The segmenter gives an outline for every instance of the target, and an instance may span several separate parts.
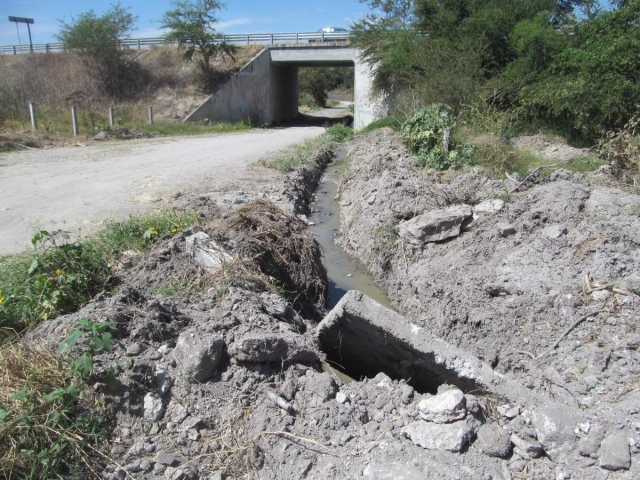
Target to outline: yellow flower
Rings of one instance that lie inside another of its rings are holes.
[[[55,274],[59,276],[60,274],[61,276],[62,271],[60,269],[56,269],[55,272]]]
[[[175,233],[174,234],[177,232],[177,228],[173,228],[171,231],[171,233]]]
[[[0,297],[0,306],[3,302],[4,304],[5,297]]]

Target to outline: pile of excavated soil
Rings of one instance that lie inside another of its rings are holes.
[[[632,470],[608,478],[630,478],[640,474],[640,355],[637,349],[640,342],[640,196],[602,185],[600,178],[560,170],[517,193],[509,193],[515,186],[509,181],[495,181],[482,174],[447,172],[440,174],[421,171],[411,166],[411,157],[395,132],[385,129],[360,138],[352,145],[350,166],[341,183],[340,196],[342,230],[339,245],[365,263],[397,308],[418,326],[475,355],[537,392],[549,392],[555,399],[587,414],[589,426],[576,430],[575,438],[586,438],[594,427],[599,435],[621,433],[633,454]],[[570,478],[606,478],[598,466],[600,436],[592,452],[565,461],[579,472]],[[528,479],[538,463],[519,456],[527,465]],[[577,326],[562,336],[577,321]]]

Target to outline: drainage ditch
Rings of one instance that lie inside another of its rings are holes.
[[[315,192],[315,203],[310,205],[311,211],[308,219],[314,224],[309,228],[321,246],[329,279],[329,297],[328,308],[333,308],[349,290],[358,290],[382,304],[390,308],[392,308],[385,292],[376,285],[374,279],[367,271],[366,267],[358,260],[350,256],[335,244],[335,238],[340,229],[340,208],[337,198],[339,181],[345,162],[346,152],[343,148],[336,153],[335,160],[327,168]]]

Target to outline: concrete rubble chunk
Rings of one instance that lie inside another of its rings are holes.
[[[412,423],[402,429],[402,432],[417,445],[429,450],[444,450],[454,452],[460,452],[468,443],[475,433],[479,424],[474,418],[468,417],[467,419],[449,424],[438,424],[421,420]]]
[[[494,214],[500,212],[504,207],[504,201],[500,199],[493,199],[484,201],[476,205],[472,208],[474,215],[479,214]]]
[[[165,410],[165,406],[159,396],[153,393],[149,392],[145,396],[143,400],[143,414],[145,419],[155,422],[161,420],[164,415]]]
[[[224,346],[224,342],[221,337],[190,331],[186,331],[180,334],[176,346],[173,351],[173,355],[177,363],[177,367],[181,375],[188,375],[195,380],[201,382],[209,380],[221,363]]]
[[[456,237],[460,234],[463,223],[472,216],[472,208],[468,205],[463,204],[450,207],[446,209],[431,211],[407,221],[403,222],[399,225],[399,234],[406,242],[418,245],[426,243],[442,241],[451,238]]]
[[[487,455],[494,457],[505,458],[511,453],[511,440],[509,435],[505,430],[495,423],[482,425],[477,433],[477,439],[474,445],[478,450]]]
[[[598,424],[591,427],[587,435],[581,439],[578,446],[578,450],[581,456],[589,456],[596,453],[600,447],[601,442],[604,438],[606,432],[604,427]]]
[[[165,452],[158,452],[155,457],[155,461],[160,464],[163,465],[170,466],[176,462],[176,457],[175,453]]]
[[[542,235],[550,239],[557,239],[567,234],[568,230],[566,226],[557,224],[556,225],[552,225],[542,230]]]
[[[217,271],[226,263],[232,261],[233,257],[229,254],[219,245],[214,241],[204,232],[198,232],[185,239],[185,246],[187,254],[191,256],[197,264],[211,271]]]
[[[631,458],[629,444],[625,435],[621,432],[618,432],[608,437],[602,442],[600,452],[600,468],[613,471],[629,469],[631,465]]]
[[[229,349],[229,354],[238,361],[250,363],[270,363],[286,361],[308,363],[312,363],[320,361],[322,356],[312,340],[304,336],[292,333],[272,334],[247,334],[235,342]]]
[[[569,408],[559,404],[549,404],[537,408],[533,411],[532,418],[533,425],[536,431],[538,440],[551,460],[556,461],[563,454],[572,451],[576,445],[576,441],[575,428],[577,423],[574,418],[573,413]]]
[[[458,389],[452,389],[441,394],[421,400],[418,404],[420,415],[424,420],[436,423],[448,423],[463,419],[466,415],[466,400],[464,394]]]
[[[514,444],[516,453],[517,453],[524,458],[530,459],[533,458],[538,458],[544,455],[544,450],[541,444],[536,440],[528,437],[524,438],[513,433],[510,437],[511,442]]]
[[[316,328],[316,335],[329,359],[350,366],[353,376],[371,378],[383,371],[392,379],[411,378],[413,387],[420,391],[435,392],[441,384],[449,384],[462,391],[473,391],[479,395],[489,393],[502,397],[515,404],[526,405],[546,398],[529,390],[505,375],[499,375],[487,364],[470,354],[432,335],[425,329],[416,330],[408,320],[358,291],[349,291]]]
[[[511,224],[505,223],[500,223],[496,226],[498,231],[498,232],[501,237],[505,238],[515,234],[516,233],[516,229]]]

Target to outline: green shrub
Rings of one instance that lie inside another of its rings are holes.
[[[636,113],[632,119],[627,123],[623,129],[607,133],[598,144],[597,152],[600,159],[607,162],[611,165],[613,173],[624,182],[637,186],[640,182],[640,113]]]
[[[341,124],[335,124],[326,128],[326,135],[334,142],[341,143],[348,140],[352,139],[354,136],[354,132],[352,128],[345,126]]]
[[[469,162],[473,154],[473,146],[464,144],[456,145],[452,131],[452,121],[451,108],[446,105],[438,104],[419,110],[402,125],[401,131],[402,139],[409,150],[418,156],[416,165],[427,168],[432,168],[440,170],[448,168],[454,165]]]

